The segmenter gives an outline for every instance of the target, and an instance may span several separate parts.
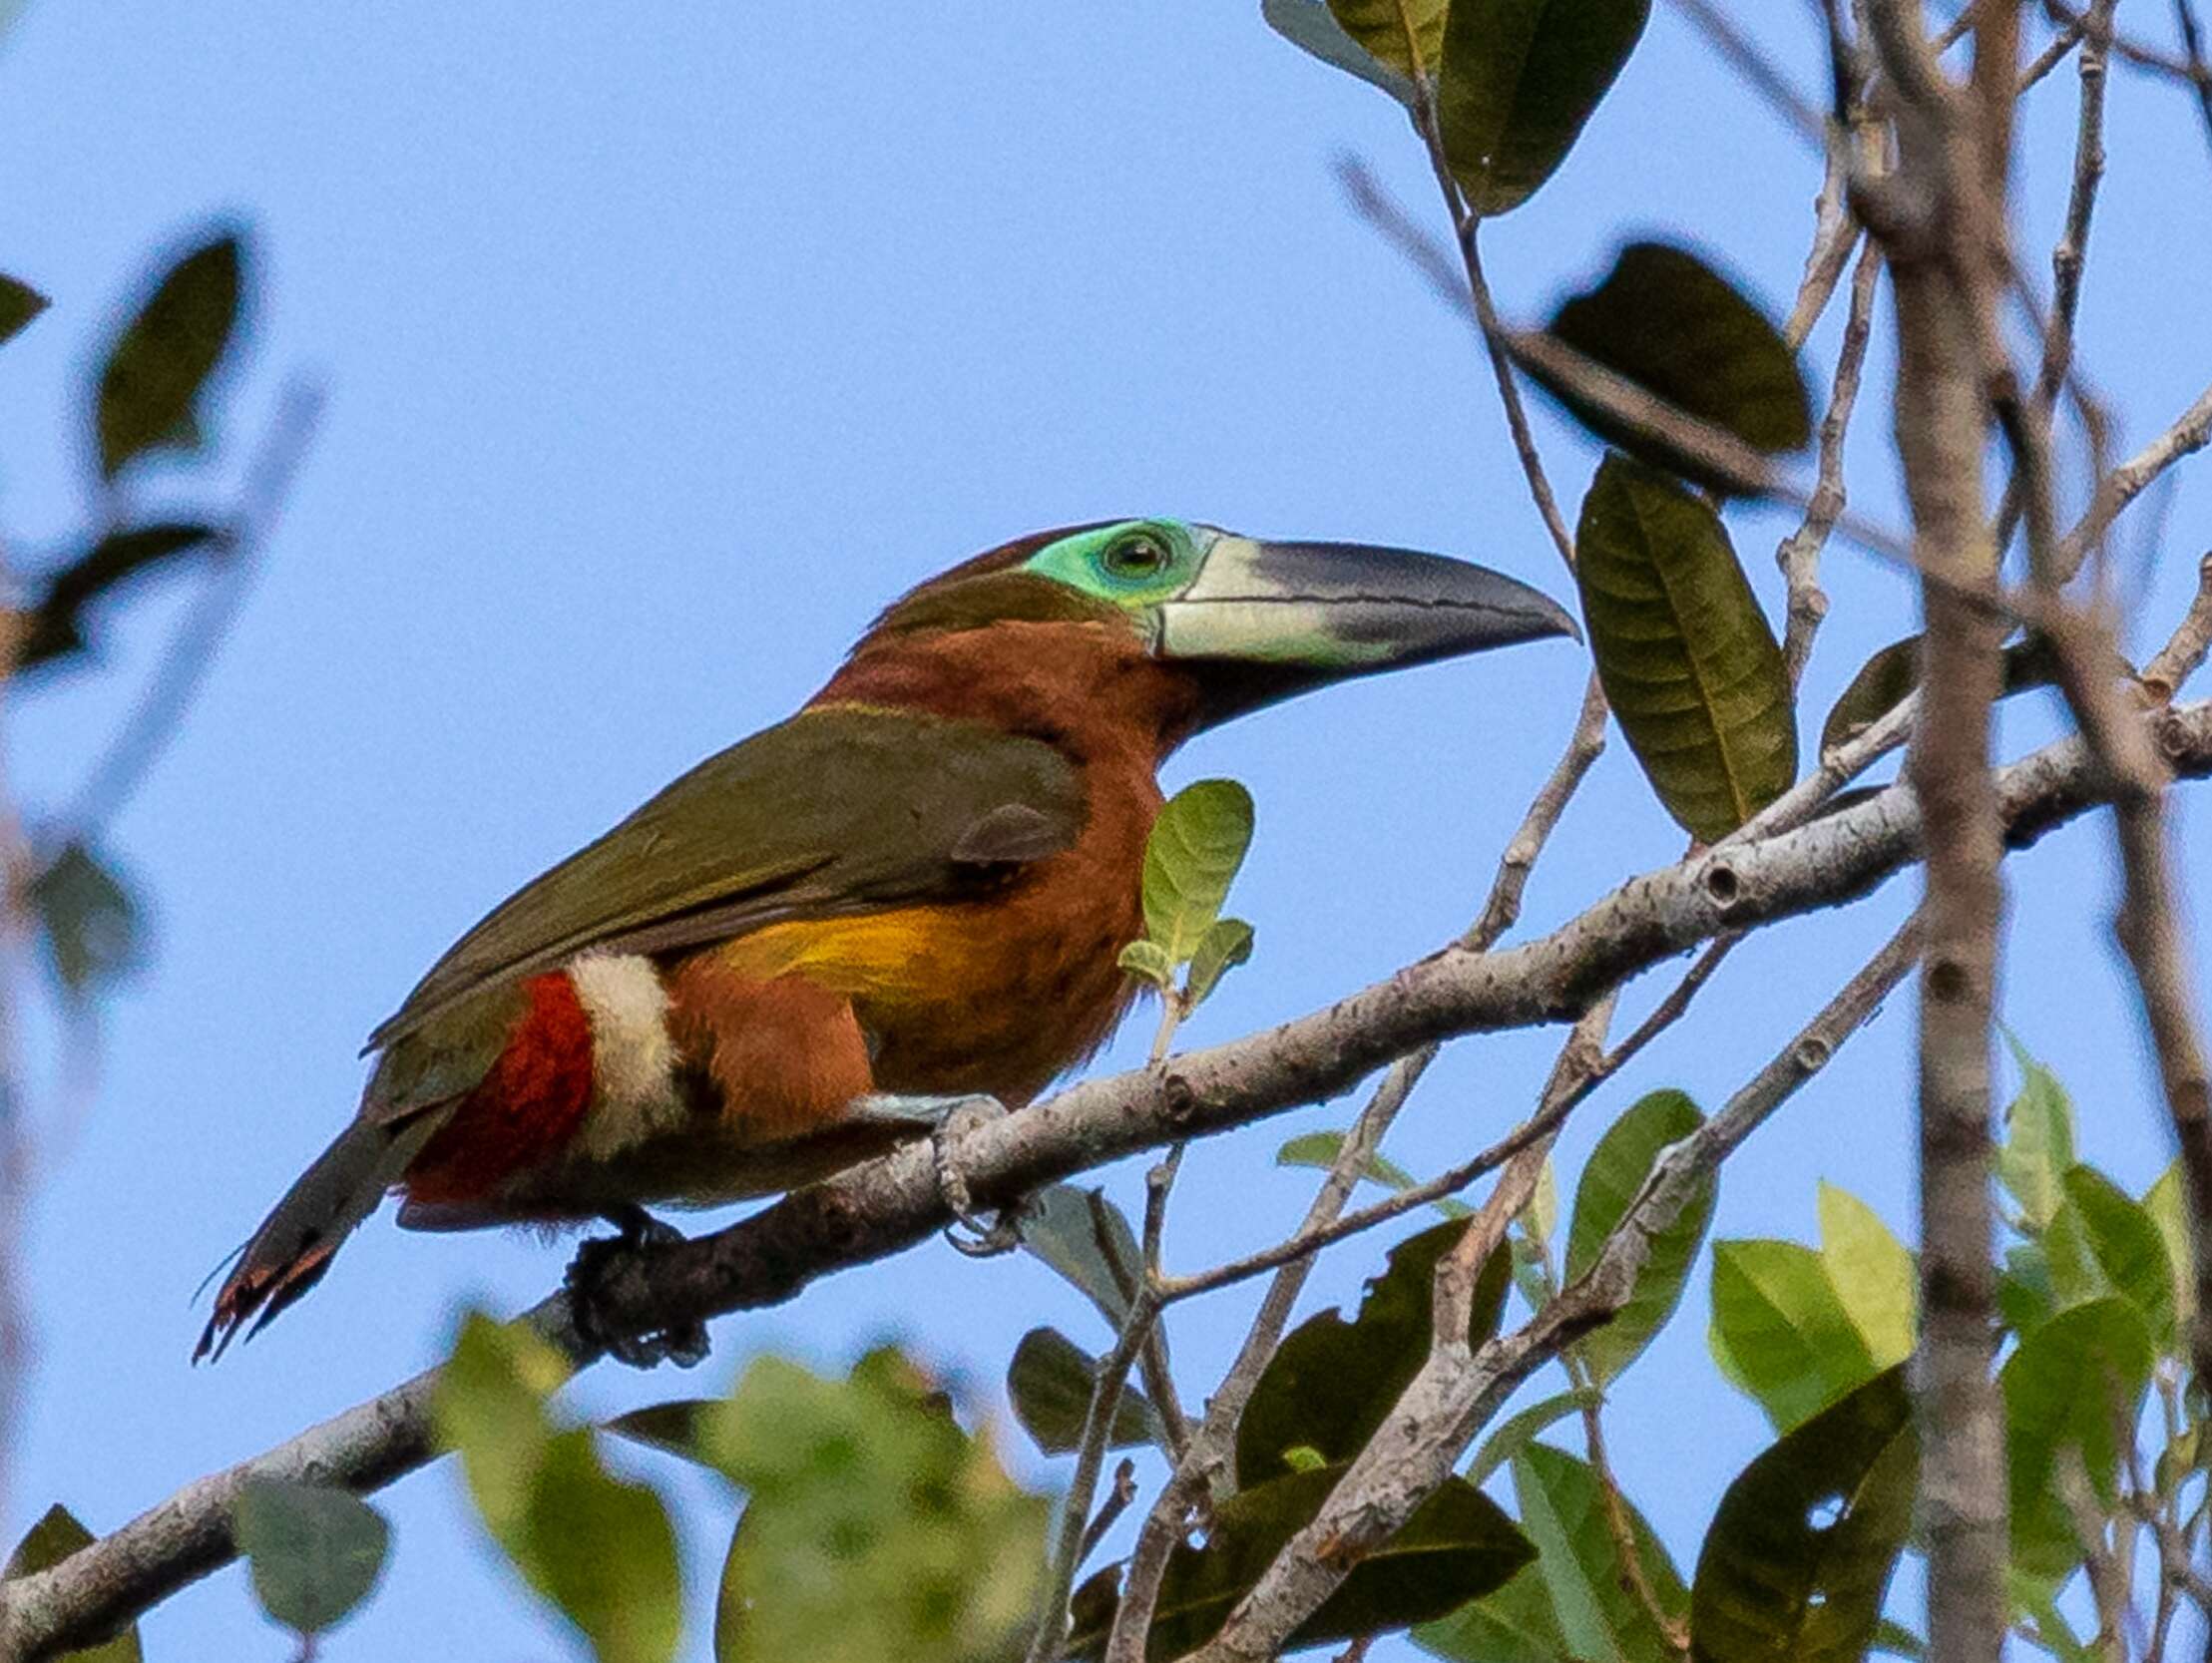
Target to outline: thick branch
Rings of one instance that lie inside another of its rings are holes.
[[[1625,884],[1549,935],[1488,955],[1449,948],[1335,1004],[1260,1035],[1171,1058],[1166,1066],[1095,1079],[968,1134],[957,1154],[977,1200],[985,1205],[1150,1146],[1220,1131],[1340,1092],[1392,1058],[1439,1038],[1573,1020],[1597,993],[1724,931],[1748,929],[1864,895],[1917,857],[1922,820],[1910,790],[1899,787],[1765,842],[1713,850]],[[55,1568],[8,1584],[0,1608],[0,1656],[29,1659],[93,1641],[233,1556],[227,1507],[243,1477],[259,1472],[305,1474],[362,1491],[377,1488],[432,1456],[428,1405],[436,1378],[427,1374],[242,1465],[199,1481]],[[637,1332],[788,1300],[821,1275],[887,1256],[924,1239],[950,1221],[927,1146],[911,1146],[790,1197],[717,1233],[623,1265],[606,1282],[612,1320]],[[1997,774],[1998,797],[2012,843],[2023,844],[2099,802],[2102,783],[2081,741],[2067,738],[2032,754]],[[2212,702],[2200,701],[2144,716],[2178,777],[2212,775]],[[589,1358],[556,1299],[533,1316],[580,1360]]]

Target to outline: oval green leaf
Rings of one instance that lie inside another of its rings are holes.
[[[1849,1192],[1823,1181],[1818,1188],[1818,1215],[1822,1242],[1821,1259],[1832,1286],[1877,1366],[1885,1369],[1908,1358],[1917,1342],[1917,1269],[1914,1257],[1872,1209]]]
[[[1148,938],[1165,951],[1172,965],[1188,962],[1216,918],[1248,848],[1253,828],[1253,802],[1246,788],[1232,780],[1210,778],[1186,786],[1162,806],[1147,839],[1142,871],[1142,900]]]
[[[1867,1343],[1836,1293],[1821,1255],[1797,1243],[1777,1240],[1728,1240],[1715,1243],[1711,1281],[1711,1346],[1724,1374],[1762,1405],[1778,1432],[1787,1433],[1879,1372]]]
[[[1577,1186],[1565,1253],[1565,1278],[1570,1284],[1587,1271],[1642,1186],[1661,1150],[1693,1133],[1704,1119],[1694,1102],[1680,1090],[1662,1089],[1641,1097],[1606,1130],[1586,1162]],[[1653,1238],[1626,1305],[1606,1324],[1577,1343],[1583,1360],[1599,1387],[1611,1382],[1638,1357],[1674,1311],[1712,1215],[1715,1193],[1709,1179],[1669,1226]]]
[[[680,1636],[682,1588],[673,1533],[664,1501],[651,1487],[615,1476],[603,1465],[590,1430],[576,1427],[552,1437],[531,1486],[526,1533],[510,1550],[529,1581],[588,1637],[599,1663],[671,1663]]]
[[[1477,214],[1501,214],[1528,200],[1560,166],[1639,38],[1648,16],[1650,0],[1456,0],[1444,26],[1438,104],[1447,161]]]
[[[111,477],[140,452],[184,438],[197,443],[194,404],[231,339],[237,316],[240,290],[240,244],[236,235],[225,232],[190,250],[169,269],[108,354],[100,376],[95,422],[102,475]]]
[[[1708,505],[1661,472],[1615,453],[1606,457],[1582,506],[1577,533],[1577,582],[1594,657],[1607,699],[1660,801],[1683,827],[1708,844],[1733,830],[1786,790],[1795,776],[1797,756],[1793,701],[1780,649],[1718,517]]]
[[[271,1478],[249,1478],[241,1485],[231,1508],[237,1550],[247,1559],[255,1595],[270,1617],[301,1635],[319,1635],[346,1617],[371,1591],[385,1562],[390,1529],[381,1512],[351,1493],[326,1485]]]
[[[2153,1352],[2148,1325],[2139,1310],[2125,1298],[2112,1296],[2064,1309],[2023,1338],[1998,1373],[2006,1416],[2006,1447],[2014,1565],[2035,1575],[2066,1576],[2080,1561],[2081,1549],[2054,1479],[2059,1451],[2076,1448],[2097,1494],[2109,1504],[2119,1456],[2115,1428],[2134,1428],[2151,1372]]]
[[[1750,1463],[1725,1491],[1700,1551],[1691,1594],[1691,1649],[1703,1663],[1859,1663],[1874,1641],[1889,1580],[1911,1530],[1919,1458],[1911,1398],[1901,1365],[1878,1376],[1778,1441]]]
[[[1253,952],[1254,930],[1248,922],[1234,918],[1219,918],[1209,927],[1200,939],[1192,956],[1183,996],[1186,1008],[1193,1010],[1208,998],[1226,972],[1247,962]]]
[[[1496,1503],[1463,1479],[1449,1478],[1384,1546],[1362,1558],[1333,1595],[1287,1638],[1288,1651],[1433,1621],[1504,1584],[1535,1556],[1530,1541]],[[1163,1576],[1145,1654],[1158,1660],[1181,1657],[1210,1638],[1294,1534],[1312,1520],[1348,1469],[1341,1463],[1282,1476],[1241,1490],[1215,1508],[1204,1548],[1177,1544]],[[1112,1601],[1091,1592],[1064,1656],[1094,1660],[1102,1655],[1112,1616]]]
[[[2079,1219],[2081,1238],[2104,1286],[2131,1301],[2146,1318],[2154,1345],[2164,1351],[2175,1338],[2176,1288],[2165,1242],[2149,1212],[2093,1167],[2077,1163],[2064,1174],[2065,1209]]]
[[[1019,1343],[1008,1368],[1005,1387],[1016,1419],[1046,1455],[1060,1455],[1079,1449],[1098,1375],[1098,1361],[1056,1330],[1042,1326],[1028,1332]],[[1150,1406],[1134,1388],[1124,1383],[1117,1402],[1107,1448],[1131,1448],[1154,1442],[1157,1424]]]

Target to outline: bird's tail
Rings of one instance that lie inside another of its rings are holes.
[[[291,1186],[244,1246],[216,1296],[214,1312],[195,1349],[194,1361],[220,1357],[241,1330],[248,1339],[313,1287],[346,1237],[371,1214],[445,1115],[432,1111],[396,1122],[359,1118],[346,1128]]]

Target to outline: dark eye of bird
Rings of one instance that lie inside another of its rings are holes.
[[[1105,555],[1106,570],[1113,576],[1127,578],[1144,578],[1156,575],[1167,566],[1169,558],[1166,550],[1158,539],[1147,534],[1138,534],[1118,540],[1107,548]]]

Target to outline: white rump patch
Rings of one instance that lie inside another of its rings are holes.
[[[677,1053],[667,1026],[669,1004],[657,970],[642,956],[599,954],[587,955],[571,963],[567,971],[589,1021],[593,1042],[594,1095],[581,1132],[581,1152],[588,1158],[605,1158],[681,1118],[683,1112],[672,1085]]]

